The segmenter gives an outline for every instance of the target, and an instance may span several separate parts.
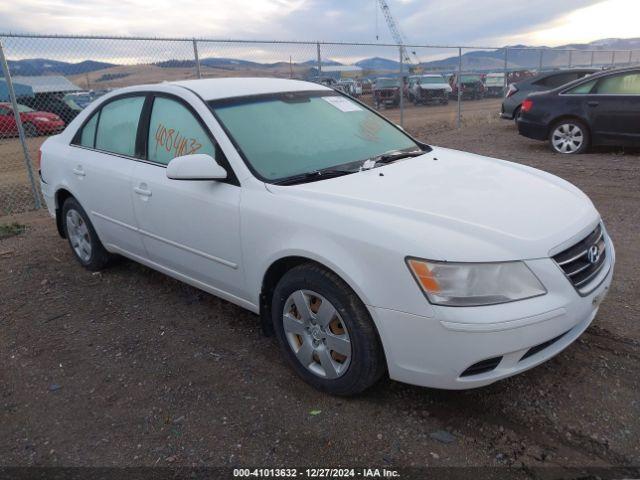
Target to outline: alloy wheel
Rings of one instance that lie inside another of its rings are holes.
[[[90,261],[92,249],[89,231],[86,223],[80,214],[74,209],[70,209],[67,211],[66,218],[67,232],[73,249],[77,256],[85,263]]]
[[[560,153],[576,153],[581,147],[585,140],[584,134],[581,128],[577,125],[573,123],[564,123],[557,126],[552,135],[552,144],[555,150]]]
[[[324,296],[309,290],[297,290],[290,295],[284,304],[283,315],[283,328],[287,342],[300,363],[308,370],[319,377],[327,379],[336,379],[345,374],[351,362],[352,346],[347,328],[336,308]]]

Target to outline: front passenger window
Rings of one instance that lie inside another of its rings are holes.
[[[148,160],[165,165],[175,157],[192,154],[207,154],[215,158],[215,147],[208,134],[197,119],[182,103],[168,98],[155,97],[150,122],[148,146]]]

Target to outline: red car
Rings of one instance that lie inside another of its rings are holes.
[[[63,129],[65,125],[62,119],[57,115],[49,112],[35,111],[28,107],[18,104],[18,109],[21,120],[26,136],[33,137],[41,135],[57,133]],[[14,114],[11,104],[7,103],[0,103],[0,137],[17,136],[18,132]]]

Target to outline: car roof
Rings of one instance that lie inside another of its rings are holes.
[[[305,81],[288,79],[249,77],[224,78],[205,79],[170,82],[168,83],[189,89],[207,101],[220,99],[254,95],[300,91],[319,90],[333,91],[331,89],[319,84]]]
[[[595,73],[603,70],[599,68],[572,68],[570,69],[563,69],[547,71],[542,72],[535,76],[530,78],[534,79],[532,80],[537,80],[557,75],[567,74],[568,73]]]

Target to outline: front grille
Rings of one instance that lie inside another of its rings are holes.
[[[540,352],[553,344],[559,340],[566,335],[570,331],[567,331],[558,336],[540,344],[530,348],[521,358],[520,361],[522,361]]]
[[[500,362],[502,360],[502,356],[497,357],[484,360],[472,365],[465,370],[460,376],[461,377],[476,375],[494,370]]]
[[[598,274],[605,264],[607,254],[603,228],[599,224],[587,237],[565,250],[554,256],[553,259],[560,267],[576,289],[582,292]],[[590,260],[589,250],[594,246],[597,246],[598,252],[598,257],[596,261],[593,261],[593,256]]]

